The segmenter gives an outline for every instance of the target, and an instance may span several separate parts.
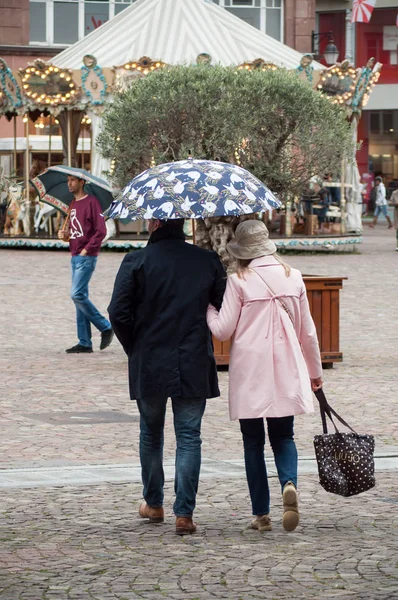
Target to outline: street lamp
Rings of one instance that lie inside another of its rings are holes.
[[[333,65],[337,62],[339,55],[339,51],[334,41],[333,36],[333,32],[316,33],[313,31],[311,36],[312,42],[312,53],[314,54],[314,58],[317,59],[322,58],[322,56],[316,55],[315,46],[315,42],[317,39],[318,53],[319,51],[319,44],[327,35],[328,39],[328,43],[324,51],[323,56],[327,65]]]

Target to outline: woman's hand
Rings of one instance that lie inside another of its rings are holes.
[[[311,378],[311,383],[312,391],[317,391],[322,388],[323,384],[322,376],[317,378]]]

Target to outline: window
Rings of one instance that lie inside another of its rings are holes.
[[[30,40],[37,42],[46,42],[46,2],[30,2]]]
[[[84,26],[84,34],[86,35],[90,33],[96,29],[105,22],[109,20],[109,1],[98,2],[86,1],[84,4],[85,17]]]
[[[394,132],[394,121],[393,116],[394,116],[392,112],[383,112],[382,115],[383,129],[383,133],[385,133],[390,134]]]
[[[260,9],[256,8],[230,8],[226,7],[227,10],[236,16],[240,18],[249,24],[260,30]]]
[[[41,43],[65,45],[72,44],[92,32],[101,25],[133,4],[137,0],[30,0],[30,43]],[[216,4],[277,40],[282,42],[283,0],[206,0]]]
[[[283,29],[282,25],[283,13],[283,0],[223,0],[225,8],[230,12],[278,41],[282,41],[282,33]]]
[[[72,2],[56,1],[54,4],[54,42],[58,44],[72,44],[79,40],[79,6],[77,2]]]
[[[370,115],[370,129],[371,133],[375,134],[379,134],[380,132],[380,114],[377,112],[371,112]]]

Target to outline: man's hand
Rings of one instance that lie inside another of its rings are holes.
[[[317,391],[322,388],[323,384],[323,381],[321,377],[317,378],[311,378],[311,383],[312,391]]]
[[[87,253],[86,249],[83,249],[80,254],[80,256],[86,256],[87,254]]]
[[[69,241],[69,236],[68,232],[65,231],[61,229],[61,230],[58,231],[58,238],[66,242]]]

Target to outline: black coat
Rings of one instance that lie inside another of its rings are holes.
[[[128,254],[124,259],[116,278],[112,299],[108,311],[116,335],[128,355],[130,392],[131,399],[148,399],[155,396],[191,398],[204,397],[209,398],[219,396],[218,380],[210,332],[207,326],[206,315],[208,304],[212,303],[216,308],[220,309],[226,284],[225,272],[217,254],[185,242],[183,231],[174,230],[166,225],[153,233],[146,248]]]

